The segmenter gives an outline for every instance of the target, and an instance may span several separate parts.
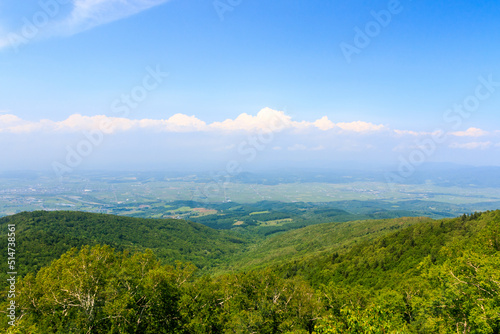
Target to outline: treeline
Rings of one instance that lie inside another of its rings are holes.
[[[195,266],[187,264],[162,265],[151,251],[129,253],[116,251],[107,246],[83,247],[80,251],[73,249],[36,274],[29,274],[18,283],[18,322],[16,327],[7,326],[7,316],[1,319],[4,332],[12,333],[319,333],[500,333],[500,210],[445,220],[420,222],[370,240],[360,240],[344,250],[303,257],[288,263],[250,271],[211,276],[197,276]],[[6,310],[5,298],[0,309]]]

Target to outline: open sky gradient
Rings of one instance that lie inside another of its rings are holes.
[[[228,161],[237,161],[242,168],[287,166],[291,164],[327,167],[342,165],[343,161],[383,164],[396,168],[404,161],[417,166],[424,162],[447,162],[477,165],[500,165],[500,3],[496,1],[458,1],[450,2],[341,0],[314,2],[298,0],[257,1],[217,0],[60,0],[20,1],[5,0],[0,6],[0,170],[25,169],[63,169],[67,171],[82,168],[176,169],[201,165],[213,168],[225,167]]]

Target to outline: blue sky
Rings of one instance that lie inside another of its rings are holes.
[[[384,162],[397,168],[404,159],[418,166],[417,156],[427,160],[500,166],[500,85],[500,14],[500,4],[496,1],[458,1],[445,3],[413,1],[289,1],[81,0],[7,1],[0,3],[0,148],[5,153],[1,169],[52,168],[56,161],[64,165],[70,151],[86,140],[84,131],[100,131],[103,136],[74,168],[111,168],[130,163],[131,168],[178,168],[184,162],[196,165],[202,156],[216,167],[234,159],[245,166],[273,164],[282,161],[314,161],[320,167],[346,160]],[[244,143],[258,131],[274,133],[272,142],[252,146],[260,153],[248,162]],[[285,127],[269,130],[269,119],[280,119]],[[436,148],[429,151],[421,144],[425,140],[434,142]],[[469,111],[456,112],[455,105],[468,104]],[[431,137],[438,131],[446,133],[446,139],[441,140]],[[169,73],[155,82],[151,72]],[[103,130],[100,122],[106,119],[115,125]],[[123,97],[136,94],[128,106]]]

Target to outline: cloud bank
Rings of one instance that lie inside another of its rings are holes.
[[[499,164],[500,130],[472,128],[439,135],[437,130],[432,132],[418,131],[411,129],[393,129],[388,125],[359,120],[337,122],[326,115],[312,120],[297,119],[281,111],[265,108],[253,115],[244,113],[232,118],[208,122],[194,115],[175,114],[163,119],[142,118],[136,119],[103,115],[88,115],[74,114],[62,120],[45,119],[35,120],[26,120],[10,112],[0,111],[0,147],[3,157],[0,169],[16,169],[37,166],[51,166],[56,162],[72,168],[79,166],[97,168],[104,166],[124,168],[162,168],[166,166],[195,166],[211,164],[216,167],[222,161],[236,160],[247,166],[266,166],[274,164],[281,167],[295,164],[304,165],[327,166],[345,161],[377,162],[384,163],[414,158],[416,152],[432,152],[425,155],[425,160],[442,159],[459,163],[480,162],[486,164]],[[442,141],[432,141],[432,138],[447,138]]]
[[[313,122],[301,121],[294,121],[291,116],[286,115],[283,111],[279,111],[268,108],[263,108],[255,116],[244,113],[235,118],[214,122],[209,124],[193,115],[176,114],[166,119],[140,119],[136,120],[122,117],[112,117],[104,115],[86,116],[78,114],[74,114],[61,121],[44,119],[37,121],[28,121],[12,114],[0,114],[0,132],[9,133],[27,133],[40,132],[55,133],[99,130],[107,134],[137,130],[148,130],[160,132],[212,132],[216,131],[223,132],[279,132],[285,130],[312,130],[356,133],[360,134],[378,132],[388,130],[385,125],[361,121],[345,122],[334,123],[325,116]]]
[[[452,132],[451,134],[455,136],[462,137],[479,137],[488,135],[488,132],[478,128],[476,128],[472,127],[464,131],[462,131]]]
[[[103,115],[87,116],[79,114],[74,114],[63,120],[59,121],[44,119],[36,121],[28,121],[8,112],[0,112],[0,134],[23,135],[35,134],[64,135],[79,134],[87,132],[99,132],[105,135],[114,135],[131,133],[166,134],[220,135],[225,136],[262,133],[260,134],[286,132],[290,139],[287,143],[283,143],[283,148],[289,151],[321,151],[329,147],[341,150],[361,151],[371,149],[381,143],[395,152],[405,152],[419,147],[418,140],[438,135],[438,130],[431,132],[395,129],[383,124],[376,124],[359,120],[348,122],[334,122],[325,116],[313,121],[298,121],[283,112],[269,108],[264,108],[255,115],[243,113],[234,118],[208,123],[195,116],[178,113],[164,119],[133,119]],[[493,131],[489,132],[478,128],[472,127],[463,131],[449,132],[447,147],[454,149],[471,150],[483,150],[499,147],[495,144],[500,136],[500,131]],[[482,136],[483,141],[472,140]],[[292,138],[300,139],[298,143],[294,143]],[[304,141],[312,141],[306,146]],[[276,150],[280,150],[282,146],[277,146]]]

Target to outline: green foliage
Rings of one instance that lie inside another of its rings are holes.
[[[2,317],[0,327],[16,333],[173,333],[246,333],[254,331],[260,333],[306,333],[313,329],[315,317],[321,312],[321,306],[314,292],[306,282],[300,279],[288,280],[281,278],[269,270],[245,274],[229,275],[216,278],[204,277],[193,279],[194,265],[162,266],[151,251],[140,253],[116,252],[110,247],[97,245],[91,248],[85,245],[80,251],[72,249],[50,265],[41,269],[36,275],[29,274],[19,282],[17,302],[20,312],[15,328],[9,327],[6,317]],[[0,307],[7,309],[5,300]]]
[[[309,284],[301,279],[283,279],[269,269],[258,271],[230,276],[223,281],[226,292],[230,297],[225,304],[230,316],[227,328],[231,333],[246,333],[250,332],[263,333],[275,333],[306,332],[314,327],[313,319],[317,318],[321,310],[319,300]]]
[[[19,332],[31,328],[38,333],[174,333],[179,326],[179,313],[177,306],[180,295],[180,286],[192,274],[194,267],[183,267],[161,266],[150,251],[130,255],[126,252],[117,254],[111,247],[98,245],[91,248],[85,245],[80,251],[72,249],[50,265],[40,270],[36,275],[28,274],[19,284],[17,302],[22,313],[18,319],[16,327]]]
[[[241,270],[260,268],[277,264],[289,263],[293,261],[308,258],[314,258],[325,255],[338,256],[338,252],[342,252],[363,241],[370,240],[389,233],[420,223],[431,221],[427,218],[407,218],[344,222],[346,223],[327,223],[314,225],[273,236],[253,245],[246,251],[235,256],[229,264],[230,267],[235,267]]]
[[[447,259],[440,265],[433,265],[428,257],[421,264],[423,278],[427,279],[435,289],[435,294],[424,303],[431,317],[433,323],[465,333],[498,333],[500,329],[500,256],[497,243],[500,226],[497,219],[496,224],[489,224],[483,227],[474,237],[467,240],[455,240],[449,247],[445,247],[441,250],[442,256]],[[476,216],[467,220],[477,223],[481,220]],[[495,216],[499,218],[497,211]]]
[[[315,269],[304,273],[313,283],[320,284],[330,316],[317,325],[317,333],[365,333],[371,327],[382,332],[437,333],[498,333],[500,328],[500,256],[498,245],[500,226],[500,210],[481,214],[475,214],[450,220],[415,225],[372,242],[357,246],[331,263],[325,259],[315,262],[326,264],[319,275]],[[302,266],[304,271],[318,266]],[[370,315],[378,314],[376,318],[370,320]],[[363,330],[355,328],[360,324]]]
[[[378,306],[363,308],[345,306],[340,311],[341,313],[339,317],[329,316],[319,321],[315,328],[314,334],[362,334],[409,333],[408,329],[403,329],[407,326],[401,322],[390,310],[383,309]]]
[[[250,251],[248,260],[266,254],[276,255],[282,248],[284,256],[268,257],[269,262],[261,261],[262,268],[245,271],[241,270],[216,276],[196,275],[196,266],[178,263],[174,266],[162,265],[153,253],[158,250],[130,251],[117,252],[108,246],[83,246],[80,251],[72,249],[36,273],[30,273],[19,281],[17,301],[21,312],[17,327],[8,326],[6,317],[0,317],[0,328],[9,333],[262,333],[448,333],[500,334],[500,211],[473,214],[447,220],[403,219],[319,225],[273,236],[261,244],[259,253]],[[26,234],[34,225],[18,223]],[[0,309],[6,310],[6,299],[2,297]]]
[[[389,287],[395,288],[404,277],[413,277],[420,274],[418,264],[428,256],[433,264],[439,264],[446,260],[448,256],[441,252],[443,247],[459,241],[472,239],[481,229],[491,225],[495,225],[498,218],[482,220],[481,218],[465,221],[460,218],[455,219],[424,222],[420,224],[414,224],[408,227],[380,237],[373,241],[364,241],[356,243],[345,252],[334,258],[335,253],[326,254],[313,258],[304,258],[300,261],[281,266],[279,270],[289,275],[301,275],[307,277],[310,282],[317,286],[330,281],[346,284],[359,284],[379,288]],[[494,213],[489,213],[487,217],[492,217]],[[495,245],[498,239],[492,239]]]
[[[159,259],[166,263],[173,264],[176,260],[190,262],[200,267],[211,267],[223,262],[223,258],[230,256],[245,248],[245,241],[233,233],[226,231],[218,231],[196,223],[170,219],[142,219],[101,214],[64,211],[50,212],[37,211],[21,213],[11,216],[0,218],[0,228],[7,232],[7,224],[16,224],[17,254],[17,262],[21,264],[18,271],[21,276],[29,272],[34,273],[73,247],[79,247],[86,245],[106,244],[119,250],[139,250],[152,249]],[[6,249],[7,243],[7,238],[0,238],[0,249]],[[4,273],[8,270],[2,270],[0,278],[4,279]]]

